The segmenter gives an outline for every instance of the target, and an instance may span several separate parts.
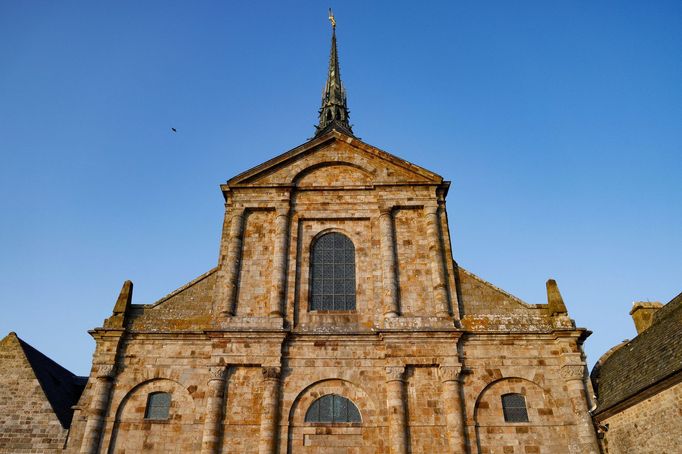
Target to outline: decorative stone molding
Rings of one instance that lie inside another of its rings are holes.
[[[264,380],[278,380],[280,375],[281,370],[280,367],[266,366],[262,367],[262,372]]]
[[[425,216],[433,215],[437,215],[438,211],[438,205],[426,205],[422,208]]]
[[[402,381],[405,370],[405,366],[390,366],[386,368],[387,382],[396,381]]]
[[[566,381],[575,380],[582,380],[584,377],[584,365],[565,365],[560,369],[560,374]]]
[[[381,216],[391,216],[394,208],[392,205],[384,204],[383,204],[379,206],[380,217]]]
[[[283,217],[288,218],[288,217],[290,213],[290,208],[287,204],[287,206],[281,206],[275,207],[276,217]]]
[[[96,378],[106,380],[113,379],[115,372],[115,366],[113,365],[100,365],[98,368],[96,375]]]
[[[453,381],[457,381],[461,372],[462,367],[460,365],[456,366],[439,366],[439,374],[441,382]]]
[[[241,237],[243,225],[244,218],[246,213],[246,210],[242,208],[235,208],[231,215],[230,232],[229,234],[230,238],[234,238]]]
[[[210,375],[209,381],[215,380],[219,380],[224,381],[225,379],[225,375],[226,367],[224,366],[213,366],[209,367],[209,377]]]

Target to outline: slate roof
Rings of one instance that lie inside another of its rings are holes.
[[[85,387],[87,381],[87,377],[79,377],[58,364],[21,339],[17,335],[17,339],[29,363],[47,398],[63,428],[69,428],[73,415],[73,411],[71,407],[76,404]]]
[[[682,292],[654,314],[653,324],[632,340],[622,344],[611,353],[603,356],[592,371],[591,378],[599,403],[596,415],[620,403],[655,384],[677,373],[682,373]]]

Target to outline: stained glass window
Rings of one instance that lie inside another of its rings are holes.
[[[333,232],[325,234],[317,239],[313,245],[311,257],[311,295],[310,310],[333,310],[346,311],[355,310],[356,301],[355,263],[355,249],[351,240],[342,234]]]
[[[169,410],[171,402],[171,394],[164,392],[156,392],[148,395],[147,403],[145,411],[145,419],[156,420],[165,420],[169,418]]]
[[[529,422],[525,399],[522,394],[506,394],[502,396],[502,403],[505,422]]]
[[[335,394],[330,394],[321,397],[312,403],[307,412],[305,418],[305,422],[324,423],[360,423],[361,419],[359,411],[353,402],[346,398]]]

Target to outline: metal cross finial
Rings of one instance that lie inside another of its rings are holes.
[[[334,17],[333,12],[331,8],[329,8],[329,13],[328,11],[329,16],[328,17],[331,23],[333,28],[335,28],[336,24],[336,22]]]

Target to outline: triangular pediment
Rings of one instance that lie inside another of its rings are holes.
[[[434,173],[336,130],[332,130],[328,133],[280,155],[232,178],[228,182],[228,187],[287,186],[305,187],[326,186],[364,186],[400,184],[441,184],[444,178]]]

